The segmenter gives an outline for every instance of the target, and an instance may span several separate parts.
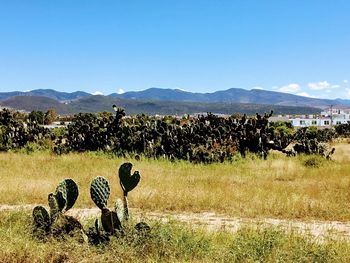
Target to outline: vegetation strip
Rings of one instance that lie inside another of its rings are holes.
[[[338,239],[342,239],[350,241],[350,222],[331,221],[311,220],[295,220],[271,218],[248,218],[230,217],[210,212],[192,213],[156,212],[142,211],[139,209],[129,208],[133,216],[136,221],[146,219],[154,221],[183,223],[192,227],[199,228],[203,228],[209,231],[226,231],[234,233],[245,227],[255,227],[253,228],[273,226],[286,231],[299,233],[305,235],[309,235],[320,241],[331,236]],[[72,216],[80,220],[85,221],[95,217],[99,212],[99,208],[73,208],[68,211],[67,215]],[[37,205],[0,205],[0,212],[19,211],[28,211],[33,209]]]
[[[185,160],[196,163],[207,163],[231,161],[238,155],[244,157],[249,152],[266,159],[270,150],[278,150],[290,156],[303,153],[317,155],[330,159],[335,149],[330,149],[326,143],[337,136],[345,135],[350,128],[350,124],[344,124],[336,128],[338,133],[331,129],[322,130],[302,128],[295,132],[289,123],[281,123],[273,124],[268,121],[273,112],[261,115],[257,113],[254,117],[235,115],[225,118],[209,113],[195,117],[184,115],[181,119],[172,116],[156,117],[141,115],[127,117],[124,109],[114,106],[115,116],[108,112],[103,112],[98,114],[82,113],[75,115],[67,128],[63,127],[52,130],[45,128],[38,124],[51,119],[53,112],[49,111],[45,114],[37,112],[32,112],[27,116],[7,110],[0,111],[0,150],[5,151],[23,149],[31,151],[37,148],[45,148],[58,154],[63,154],[71,152],[96,151],[103,151],[118,156],[132,155],[138,158],[142,155],[151,158],[165,158],[169,160]]]
[[[40,262],[333,262],[350,262],[350,243],[346,241],[328,238],[321,242],[310,236],[300,235],[295,232],[288,233],[276,227],[260,227],[256,228],[244,227],[233,234],[226,231],[206,231],[200,228],[194,229],[186,225],[174,223],[174,221],[164,223],[157,221],[150,222],[152,229],[149,236],[132,235],[132,229],[125,229],[126,236],[118,238],[113,238],[108,245],[90,246],[80,243],[76,239],[68,237],[61,241],[53,240],[43,243],[33,239],[30,226],[32,219],[28,212],[2,211],[0,215],[0,262],[19,262],[23,263]],[[87,220],[85,227],[93,225],[93,220]]]

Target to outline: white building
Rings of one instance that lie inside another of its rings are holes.
[[[294,127],[304,127],[311,126],[328,127],[341,124],[345,124],[349,123],[350,125],[350,110],[338,109],[331,109],[324,111],[319,115],[304,115],[290,119],[291,122]]]

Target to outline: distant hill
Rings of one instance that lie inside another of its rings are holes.
[[[262,90],[256,89],[248,90],[236,88],[210,93],[195,93],[184,91],[177,89],[167,89],[151,88],[146,90],[135,92],[128,92],[121,94],[115,94],[117,93],[110,94],[110,96],[127,99],[146,100],[156,100],[179,101],[208,102],[244,103],[263,104],[269,104],[289,106],[307,106],[323,108],[328,107],[331,105],[350,105],[350,100],[333,100],[310,98],[286,93]]]
[[[0,92],[0,101],[8,99],[15,96],[39,96],[46,97],[54,99],[58,101],[70,101],[78,99],[83,97],[90,96],[92,95],[90,94],[82,91],[78,91],[70,93],[66,92],[60,92],[55,90],[49,89],[38,89],[26,92],[21,92],[17,91],[13,92]]]
[[[338,106],[350,106],[350,100],[337,99],[335,100],[310,98],[286,93],[256,89],[248,90],[236,88],[208,93],[194,93],[177,89],[169,89],[152,88],[141,91],[134,91],[121,94],[114,93],[107,96],[114,98],[143,101],[164,101],[187,102],[216,103],[238,103],[261,104],[288,106],[294,106],[327,108],[331,105]],[[82,91],[78,91],[70,93],[66,92],[61,92],[50,89],[40,89],[27,92],[0,92],[0,101],[6,100],[15,96],[39,96],[51,98],[61,102],[71,102],[83,98],[90,97],[91,94]]]
[[[206,94],[198,93],[193,93],[176,89],[165,89],[155,88],[152,88],[141,91],[136,91],[126,92],[122,94],[114,93],[109,95],[109,96],[127,99],[146,100],[155,100],[176,101],[189,101],[206,102],[210,102]]]
[[[53,108],[58,112],[61,114],[68,114],[71,110],[69,106],[54,99],[48,98],[49,97],[37,96],[15,96],[17,97],[12,97],[4,101],[0,102],[0,105],[3,106],[8,107],[19,110],[31,111],[35,110],[46,111],[51,108]]]
[[[207,112],[222,114],[245,113],[249,115],[253,115],[257,112],[262,113],[274,110],[274,114],[316,114],[320,112],[320,108],[304,107],[299,107],[275,105],[263,104],[237,103],[214,103],[192,102],[161,101],[151,100],[146,101],[142,100],[128,99],[123,99],[100,95],[98,96],[92,96],[84,97],[69,103],[61,103],[50,98],[31,96],[23,96],[13,97],[0,103],[1,105],[16,109],[29,111],[36,110],[46,111],[50,108],[54,108],[58,114],[72,114],[82,112],[99,112],[106,111],[113,112],[112,105],[115,104],[119,107],[123,107],[128,115],[132,115],[144,113],[151,115],[159,114],[162,115],[182,115],[186,113],[191,114]]]
[[[346,106],[350,106],[350,100],[346,100],[338,98],[334,100],[339,104]]]

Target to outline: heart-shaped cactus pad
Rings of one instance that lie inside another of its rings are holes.
[[[140,175],[138,171],[136,171],[131,175],[132,164],[130,163],[124,163],[120,166],[119,170],[119,174],[120,182],[122,188],[125,193],[129,192],[135,188],[139,182],[140,180]]]

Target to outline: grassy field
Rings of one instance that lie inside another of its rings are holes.
[[[100,153],[73,154],[58,156],[46,152],[26,153],[0,153],[0,194],[0,204],[47,204],[47,196],[62,179],[71,177],[79,184],[80,194],[75,207],[89,208],[94,206],[89,194],[90,182],[96,176],[106,176],[111,184],[111,201],[122,195],[117,174],[120,164],[126,161],[131,161],[142,176],[139,186],[129,194],[130,206],[145,211],[172,212],[201,212],[208,211],[235,217],[299,219],[304,220],[312,219],[350,221],[350,144],[337,143],[333,161],[307,156],[288,158],[278,153],[272,153],[266,161],[250,156],[245,159],[237,159],[232,163],[204,165],[195,165],[185,162],[171,162],[164,160],[143,159],[139,161],[131,159],[114,158]],[[331,236],[321,239],[291,231],[285,232],[282,228],[261,226],[244,227],[233,234],[222,230],[210,232],[204,227],[195,227],[177,222],[148,221],[152,227],[151,234],[147,236],[136,235],[131,227],[126,229],[126,237],[112,239],[108,245],[95,247],[80,243],[73,239],[59,241],[39,242],[32,237],[32,219],[29,211],[12,211],[2,210],[0,214],[0,262],[350,262],[350,243],[340,237],[335,239]],[[92,219],[82,221],[86,230],[93,225]]]
[[[93,153],[73,154],[58,156],[43,152],[29,154],[19,153],[0,153],[0,176],[2,183],[0,187],[0,204],[47,204],[47,194],[52,192],[61,180],[68,177],[72,178],[79,184],[80,194],[75,207],[94,207],[89,194],[90,182],[96,176],[105,176],[110,182],[112,190],[110,200],[115,200],[117,196],[122,196],[117,175],[117,168],[125,161],[131,161],[134,165],[134,169],[140,171],[142,178],[138,187],[130,193],[129,201],[131,207],[154,211],[188,211],[192,212],[209,211],[237,217],[271,217],[301,219],[337,220],[344,221],[350,220],[350,144],[338,143],[333,162],[313,157],[303,156],[292,158],[288,158],[278,153],[272,153],[266,161],[251,156],[245,159],[238,159],[231,163],[204,165],[195,165],[185,162],[171,162],[164,160],[146,160],[136,161],[131,159],[111,158],[106,155]]]
[[[89,246],[69,238],[63,241],[51,240],[43,243],[33,239],[31,232],[31,217],[25,212],[1,212],[0,217],[0,262],[16,262],[20,263],[45,262],[181,262],[350,262],[350,243],[328,239],[321,243],[319,243],[309,237],[301,236],[294,233],[287,234],[277,228],[263,228],[259,229],[243,228],[233,235],[222,231],[209,233],[199,229],[195,230],[173,223],[151,222],[152,229],[150,234],[146,236],[132,234],[130,229],[126,231],[126,237],[113,238],[107,246]],[[86,229],[91,222],[87,222]]]

